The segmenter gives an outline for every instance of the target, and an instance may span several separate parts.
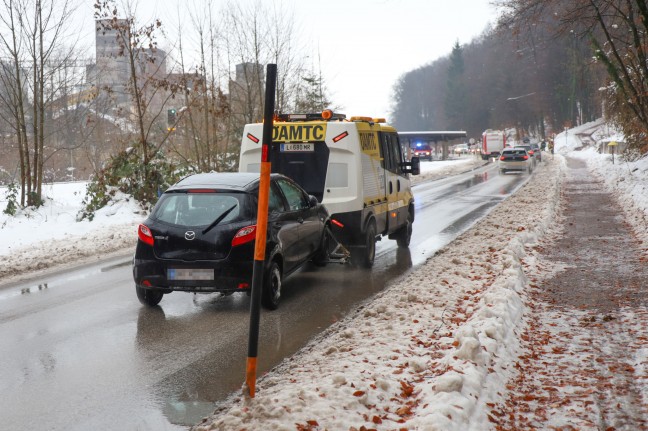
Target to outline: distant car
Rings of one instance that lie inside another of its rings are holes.
[[[458,144],[460,145],[456,145],[453,149],[453,151],[456,155],[469,154],[470,152],[470,150],[468,144]]]
[[[531,143],[532,150],[534,151],[534,156],[538,162],[541,162],[542,160],[542,153],[541,149],[539,145],[535,143]]]
[[[418,157],[422,160],[424,159],[430,161],[432,160],[433,154],[432,149],[427,145],[422,145],[424,146],[417,147],[414,149],[413,154],[414,156]]]
[[[530,174],[532,173],[534,163],[533,156],[529,154],[525,148],[521,147],[516,147],[512,148],[505,148],[502,152],[498,160],[499,173],[504,174],[510,171],[519,171],[526,172]]]
[[[133,273],[138,299],[145,305],[156,306],[164,295],[173,291],[234,293],[251,291],[255,241],[259,179],[259,173],[208,173],[189,176],[168,189],[161,197],[149,216],[138,228],[138,239],[133,264]],[[262,293],[262,304],[269,309],[276,309],[281,295],[282,279],[310,260],[321,267],[327,263],[329,239],[326,226],[329,221],[328,213],[315,197],[308,195],[298,184],[281,174],[272,174],[270,186],[266,251]]]
[[[536,163],[540,161],[541,161],[541,153],[538,148],[536,152],[537,144],[525,144],[521,145],[518,145],[513,148],[524,148],[530,156],[532,156],[533,162],[534,168],[536,164]]]

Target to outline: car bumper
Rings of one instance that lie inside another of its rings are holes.
[[[211,262],[205,261],[188,264],[186,261],[134,259],[133,266],[133,277],[137,286],[149,289],[159,289],[166,292],[177,291],[200,292],[224,292],[247,291],[251,288],[253,262]],[[169,269],[182,270],[194,270],[213,271],[213,279],[169,279]]]
[[[505,163],[500,162],[499,165],[499,169],[503,170],[518,171],[524,171],[528,169],[531,165],[527,162],[518,162],[514,161],[512,162],[503,162]]]

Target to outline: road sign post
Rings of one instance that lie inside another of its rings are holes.
[[[246,369],[246,385],[249,397],[254,398],[255,394],[260,316],[260,308],[265,262],[269,194],[271,165],[269,155],[272,136],[275,99],[276,77],[277,68],[276,64],[267,64],[265,96],[260,178],[256,230],[251,299],[248,350]]]

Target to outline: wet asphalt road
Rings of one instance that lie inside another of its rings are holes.
[[[150,309],[139,305],[133,287],[130,265],[125,258],[0,288],[0,429],[100,430],[175,430],[185,429],[213,411],[213,403],[239,390],[244,380],[248,333],[249,299],[246,295],[193,294],[178,292],[165,296],[158,308]],[[416,211],[414,233],[409,250],[398,249],[394,241],[384,239],[378,243],[375,265],[371,271],[335,264],[322,268],[308,266],[284,281],[281,308],[272,312],[262,312],[258,370],[261,374],[298,350],[317,334],[386,286],[391,281],[418,266],[482,217],[498,203],[526,181],[527,175],[499,175],[492,164],[465,174],[415,185]]]

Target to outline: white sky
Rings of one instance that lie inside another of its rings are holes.
[[[308,0],[284,0],[280,3],[293,12],[298,22],[295,29],[302,37],[300,45],[312,50],[312,58],[316,60],[318,48],[324,77],[334,104],[342,107],[347,116],[358,115],[388,118],[392,103],[393,86],[402,74],[449,54],[456,40],[461,44],[468,43],[485,29],[488,23],[495,23],[496,12],[487,0],[331,0],[324,2],[316,2]],[[140,0],[138,4],[138,18],[144,21],[157,17],[166,25],[172,26],[177,21],[178,3],[181,11],[186,8],[187,0]],[[81,9],[84,31],[92,32],[92,2],[86,0]],[[216,0],[211,2],[216,11],[226,5],[226,0]],[[264,5],[272,5],[272,0],[259,0]]]

